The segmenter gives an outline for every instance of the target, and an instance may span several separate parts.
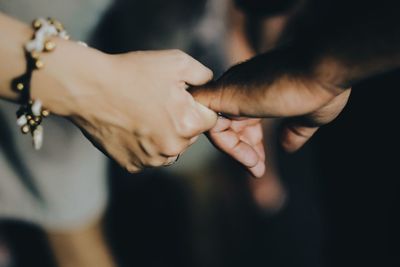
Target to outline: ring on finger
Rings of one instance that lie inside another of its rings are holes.
[[[169,157],[167,163],[163,165],[166,166],[170,166],[176,163],[178,160],[180,156],[180,154],[174,157]]]

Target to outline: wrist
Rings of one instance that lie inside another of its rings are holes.
[[[97,50],[80,45],[75,42],[65,40],[58,38],[54,38],[57,48],[51,53],[45,54],[41,57],[45,65],[43,69],[34,72],[32,78],[32,85],[31,94],[33,99],[40,99],[44,107],[54,114],[61,116],[68,117],[75,116],[80,113],[86,106],[91,104],[86,102],[88,95],[96,93],[94,89],[98,88],[105,76],[107,63],[105,54]]]
[[[1,42],[0,49],[1,58],[2,63],[0,65],[0,97],[9,101],[15,102],[19,102],[20,94],[11,88],[12,80],[26,71],[26,63],[24,49],[24,45],[34,33],[30,26],[5,16],[0,13],[0,39],[5,41]]]

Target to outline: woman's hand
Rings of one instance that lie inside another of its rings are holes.
[[[170,164],[196,140],[197,136],[213,127],[218,116],[212,111],[196,102],[186,90],[189,85],[201,85],[212,79],[212,72],[194,59],[179,50],[138,52],[116,55],[106,55],[94,49],[79,46],[74,43],[58,40],[58,47],[54,52],[44,56],[45,68],[34,73],[32,84],[33,98],[41,99],[44,106],[54,113],[68,118],[78,126],[94,145],[114,159],[130,172],[136,172],[146,167],[152,167]]]

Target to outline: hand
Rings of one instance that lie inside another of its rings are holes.
[[[54,113],[68,118],[74,122],[97,147],[131,172],[136,172],[145,167],[162,166],[172,162],[203,133],[215,125],[217,116],[214,112],[197,103],[186,90],[189,85],[201,85],[212,79],[212,72],[197,61],[182,52],[176,50],[166,51],[135,52],[118,55],[107,55],[90,48],[79,47],[71,42],[59,41],[56,51],[43,56],[47,66],[43,70],[35,72],[32,87],[33,97],[41,99],[45,107]]]
[[[209,131],[207,135],[212,143],[221,150],[234,158],[244,165],[254,177],[260,177],[264,174],[265,168],[265,154],[263,142],[263,133],[260,119],[251,119],[241,118],[231,119],[223,116],[219,117],[215,126]]]
[[[280,53],[276,54],[267,55],[263,58],[257,58],[235,66],[229,70],[217,81],[191,90],[196,100],[215,111],[232,116],[289,118],[282,136],[282,144],[287,151],[296,151],[315,133],[318,127],[331,121],[339,114],[346,104],[351,90],[341,88],[333,82],[338,72],[335,65],[325,63],[320,65],[310,73],[303,71],[295,71],[291,68],[287,68],[288,58],[280,58]],[[243,159],[231,147],[224,145],[221,149],[243,163]],[[223,140],[213,140],[213,142],[221,144]],[[279,63],[283,61],[283,67]],[[214,135],[214,139],[220,137]]]

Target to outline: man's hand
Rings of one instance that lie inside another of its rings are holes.
[[[244,165],[254,177],[260,177],[264,174],[265,168],[265,154],[263,142],[263,133],[260,119],[243,119],[245,118],[231,119],[222,116],[218,118],[217,123],[214,128],[209,131],[208,136],[210,140],[215,146],[234,158]]]
[[[229,118],[242,117],[269,118],[286,118],[287,122],[282,135],[282,144],[286,150],[292,152],[298,149],[315,133],[319,126],[328,123],[338,116],[346,104],[350,94],[350,89],[345,90],[334,84],[335,72],[335,66],[324,64],[320,64],[320,69],[316,69],[311,72],[294,71],[290,67],[286,73],[285,68],[279,65],[279,57],[272,55],[270,62],[268,56],[264,58],[263,65],[259,65],[260,57],[235,66],[229,70],[218,80],[205,86],[195,88],[192,92],[196,100],[213,110],[228,116]],[[251,124],[247,125],[240,121],[234,122],[230,121],[230,126],[237,123],[243,127],[230,127],[229,136],[234,136],[244,144],[240,144],[244,152],[238,153],[236,148],[224,139],[225,135],[212,133],[219,132],[221,127],[210,131],[212,142],[218,144],[221,149],[247,166],[258,150],[259,160],[262,160],[261,150],[255,149],[256,142],[261,140],[260,133],[254,134],[255,129]],[[251,135],[258,136],[250,142],[247,138],[241,138],[243,132],[247,134],[249,125],[253,127]],[[258,65],[260,69],[254,71]],[[287,58],[281,60],[287,62]],[[257,162],[258,166],[262,164]]]

